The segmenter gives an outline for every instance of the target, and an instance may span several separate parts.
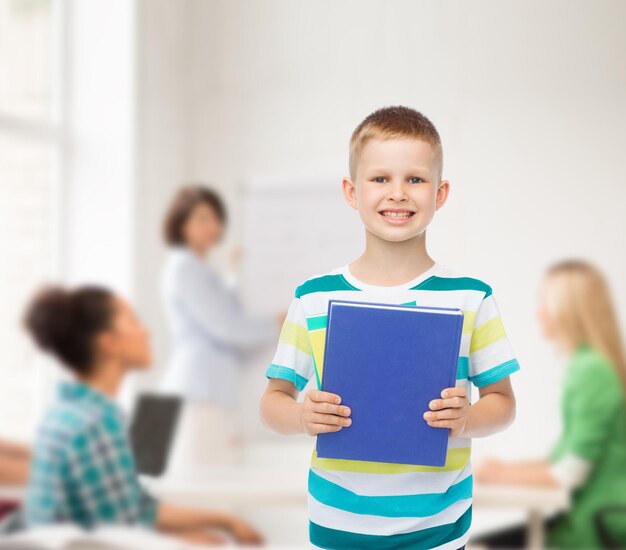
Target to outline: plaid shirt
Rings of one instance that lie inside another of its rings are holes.
[[[101,523],[113,523],[154,525],[156,519],[157,501],[143,490],[139,484],[133,456],[122,413],[118,406],[103,394],[84,384],[77,382],[65,382],[60,385],[58,402],[47,413],[39,429],[35,444],[25,507],[25,517],[28,525],[63,522],[72,522],[89,529]]]

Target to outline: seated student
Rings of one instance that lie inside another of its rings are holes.
[[[237,517],[220,511],[202,511],[178,507],[156,501],[140,487],[122,413],[114,401],[116,392],[127,372],[135,368],[146,368],[151,360],[147,332],[126,302],[105,288],[86,286],[74,290],[52,287],[44,289],[36,295],[25,314],[25,325],[40,347],[56,356],[75,376],[75,381],[61,383],[57,402],[48,411],[39,428],[34,444],[32,465],[25,505],[25,519],[28,526],[61,522],[72,522],[88,529],[103,523],[143,524],[193,542],[212,543],[225,541],[219,530],[228,532],[242,543],[260,543],[262,538],[253,528]]]
[[[610,506],[626,507],[626,409],[625,405],[626,359],[617,320],[606,281],[596,268],[585,261],[569,260],[554,264],[546,273],[540,290],[538,316],[543,334],[555,343],[561,352],[568,357],[561,400],[563,431],[547,458],[534,461],[509,463],[491,459],[475,466],[474,474],[475,480],[490,483],[516,484],[567,488],[571,493],[571,507],[567,512],[555,515],[546,521],[546,545],[551,548],[604,548],[594,525],[594,517],[597,512]],[[473,539],[473,543],[495,548],[526,548],[526,525],[520,525]]]

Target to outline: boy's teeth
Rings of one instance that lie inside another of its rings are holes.
[[[383,211],[383,215],[387,217],[398,217],[396,218],[403,217],[408,217],[410,216],[410,212],[397,212]]]

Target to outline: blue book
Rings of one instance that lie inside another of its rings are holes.
[[[441,398],[442,389],[455,386],[464,312],[457,308],[428,307],[336,300],[329,300],[328,316],[321,389],[341,396],[343,404],[350,407],[352,424],[336,432],[318,434],[316,443],[317,457],[435,466],[444,466],[446,461],[449,428],[430,427],[423,417],[431,400]]]

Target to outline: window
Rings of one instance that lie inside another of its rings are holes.
[[[53,0],[0,0],[0,253],[0,347],[2,354],[0,365],[0,437],[27,438],[39,413],[40,375],[33,348],[21,327],[21,318],[25,304],[39,284],[57,275],[57,221],[58,174],[63,163],[58,87],[60,66],[58,62],[58,3]]]

